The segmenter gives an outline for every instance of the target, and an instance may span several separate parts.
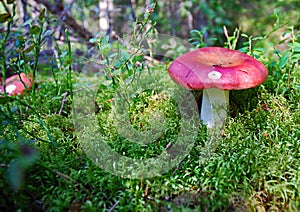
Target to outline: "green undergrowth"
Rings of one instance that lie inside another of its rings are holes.
[[[205,160],[200,159],[202,148],[207,137],[205,127],[200,124],[197,140],[193,148],[180,164],[159,177],[132,180],[121,178],[108,173],[97,166],[87,157],[74,133],[75,129],[72,120],[68,115],[58,114],[62,98],[57,98],[41,99],[44,106],[41,118],[50,133],[53,143],[49,142],[49,138],[43,125],[38,121],[39,117],[30,111],[25,114],[26,106],[18,108],[15,115],[27,115],[20,133],[25,138],[21,146],[13,146],[19,142],[15,134],[7,133],[7,137],[1,142],[1,173],[1,197],[1,205],[12,209],[33,210],[39,209],[58,210],[94,210],[114,208],[121,211],[144,210],[203,210],[254,210],[259,208],[295,211],[299,209],[299,188],[300,182],[299,169],[300,111],[298,103],[300,99],[297,81],[288,90],[285,83],[278,83],[275,92],[272,76],[257,89],[234,92],[230,95],[238,110],[232,109],[232,116],[228,120],[222,137],[213,155]],[[129,114],[132,126],[142,132],[149,127],[150,114],[163,110],[167,118],[165,137],[158,143],[146,145],[134,145],[120,136],[113,123],[114,119],[111,115],[112,104],[109,100],[115,96],[112,88],[106,90],[102,87],[97,98],[97,105],[103,107],[97,113],[99,129],[107,139],[108,143],[118,152],[133,157],[148,157],[159,154],[177,136],[180,117],[176,108],[176,103],[164,92],[146,91],[134,96]],[[11,181],[17,175],[9,176],[10,171],[23,170],[24,165],[22,183],[16,192],[12,189],[17,185]],[[40,92],[53,97],[55,89],[50,92],[41,85]],[[290,74],[290,81],[299,77],[298,70]],[[250,103],[240,102],[242,97],[252,96]],[[11,170],[7,166],[14,168],[14,163],[19,164],[15,170]],[[44,85],[50,88],[53,84],[48,82]],[[166,66],[162,66],[158,69],[166,71]],[[13,129],[5,127],[6,131]],[[17,104],[14,100],[11,105]]]

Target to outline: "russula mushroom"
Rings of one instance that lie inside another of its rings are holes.
[[[16,74],[6,79],[6,85],[5,89],[8,96],[12,96],[21,94],[26,90],[31,88],[32,86],[32,77],[28,75],[27,77],[24,73],[19,73],[21,74]],[[4,86],[1,86],[0,89],[0,93],[3,93],[4,91]]]
[[[240,90],[254,87],[260,84],[266,80],[268,72],[265,66],[253,57],[238,51],[219,47],[205,47],[187,53],[180,56],[173,61],[169,67],[168,72],[172,79],[178,84],[192,90],[203,90],[203,96],[201,110],[201,118],[206,125],[210,128],[222,126],[226,118],[229,102],[229,90]]]

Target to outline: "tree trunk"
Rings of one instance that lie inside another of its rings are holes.
[[[62,3],[61,0],[57,0],[55,3],[55,5],[53,5],[46,0],[33,0],[36,2],[40,4],[42,4],[46,7],[48,11],[55,15],[59,16],[66,25],[75,32],[77,33],[77,35],[85,40],[88,40],[93,37],[92,33],[87,30],[77,23],[76,21],[69,13],[65,12],[64,13],[64,8]]]
[[[111,17],[111,11],[112,11],[114,7],[113,2],[112,0],[102,0],[100,1],[99,2],[99,22],[100,32],[104,32],[110,34],[111,34],[113,25],[113,21]]]

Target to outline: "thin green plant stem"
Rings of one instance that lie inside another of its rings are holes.
[[[53,60],[51,60],[51,70],[55,83],[56,93],[58,93],[58,78],[57,73],[55,73],[54,67]]]
[[[72,76],[72,53],[71,44],[70,42],[68,29],[66,29],[65,32],[67,42],[68,46],[68,75],[67,79],[68,87],[70,90],[70,94],[72,101],[73,99],[73,93]]]
[[[7,24],[7,28],[3,41],[1,45],[2,63],[3,69],[2,67],[3,83],[3,89],[4,97],[7,97],[6,88],[6,80],[7,76],[6,71],[7,73],[6,61],[6,57],[5,46],[8,39],[9,35],[11,31],[11,27],[13,20],[14,17],[16,13],[15,14],[16,9],[16,5],[14,2],[12,11],[13,13],[10,18]],[[12,111],[9,104],[6,104],[6,108],[9,114],[9,117],[8,117],[13,123],[14,121]],[[13,125],[14,130],[19,138],[20,135],[19,132],[16,126],[18,125],[14,124]]]
[[[68,72],[67,79],[68,87],[70,91],[71,103],[73,108],[74,108],[73,93],[73,86],[72,77],[73,79],[72,72],[72,54],[71,43],[69,37],[69,32],[67,28],[66,27],[65,32],[66,38],[68,46]],[[75,112],[73,109],[73,113],[75,119]]]
[[[39,54],[41,49],[42,37],[43,30],[42,29],[43,25],[43,21],[41,24],[41,28],[39,32],[37,37],[37,41],[33,43],[35,44],[34,52],[34,62],[32,74],[33,78],[32,93],[33,100],[33,104],[35,104],[36,96],[35,85],[37,70],[39,58]]]
[[[6,61],[6,57],[5,46],[8,39],[8,37],[11,31],[11,27],[13,20],[14,17],[16,13],[15,14],[16,9],[16,5],[14,2],[12,11],[13,13],[10,18],[7,24],[7,29],[2,43],[1,46],[2,62],[1,61],[2,66],[3,84],[4,95],[5,97],[7,96],[6,89],[6,80],[7,76],[6,71],[7,73]],[[2,3],[4,4],[3,1]]]

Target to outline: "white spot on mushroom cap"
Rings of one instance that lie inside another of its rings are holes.
[[[212,71],[208,73],[208,77],[211,79],[215,79],[213,80],[218,79],[219,79],[223,76],[222,75],[220,72],[216,71]]]
[[[9,95],[10,94],[16,89],[16,85],[12,84],[7,86],[6,87],[6,91]]]

